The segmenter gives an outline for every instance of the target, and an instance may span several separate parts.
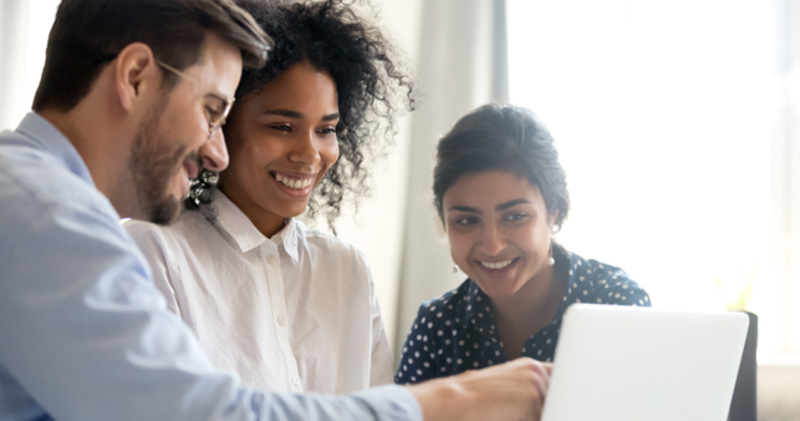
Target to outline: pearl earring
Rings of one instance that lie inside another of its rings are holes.
[[[452,267],[452,273],[454,273],[454,274],[458,272],[459,271],[459,267],[455,264],[453,264]]]

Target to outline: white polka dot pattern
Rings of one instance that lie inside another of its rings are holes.
[[[457,288],[420,306],[417,317],[402,349],[402,355],[395,377],[395,382],[400,384],[415,383],[433,378],[453,375],[472,369],[481,368],[508,361],[497,332],[489,297],[468,279]],[[647,293],[628,277],[621,269],[593,260],[586,260],[575,254],[570,254],[556,257],[564,263],[555,265],[564,271],[563,279],[567,279],[567,291],[553,320],[550,324],[537,332],[525,342],[521,354],[545,362],[552,362],[564,312],[569,305],[579,302],[641,306],[650,306],[650,299]]]

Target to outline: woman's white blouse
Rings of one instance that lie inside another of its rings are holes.
[[[201,211],[185,211],[175,224],[165,227],[139,221],[126,221],[125,227],[140,247],[151,265],[156,286],[163,292],[170,309],[192,327],[209,359],[218,367],[237,373],[246,384],[275,391],[294,392],[346,393],[392,382],[393,372],[391,355],[369,269],[360,250],[336,237],[313,230],[293,219],[271,239],[262,235],[244,214],[221,192],[216,192],[212,209],[215,214],[209,218]]]

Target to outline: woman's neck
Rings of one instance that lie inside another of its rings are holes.
[[[507,356],[510,360],[519,356],[526,340],[552,321],[561,303],[565,288],[565,283],[559,280],[554,266],[547,266],[530,280],[514,295],[507,297],[492,298],[493,314],[496,325]]]
[[[285,227],[288,222],[288,218],[266,211],[257,204],[248,198],[246,194],[242,194],[238,191],[225,184],[220,183],[219,188],[228,198],[232,202],[242,211],[259,231],[268,238],[271,238]]]

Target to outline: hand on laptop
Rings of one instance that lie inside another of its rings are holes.
[[[442,378],[410,386],[409,391],[420,401],[425,421],[462,420],[489,420],[496,421],[515,420],[538,421],[541,415],[545,397],[549,382],[552,365],[544,364],[529,358],[523,357],[507,363],[480,370],[471,371],[447,378]]]

